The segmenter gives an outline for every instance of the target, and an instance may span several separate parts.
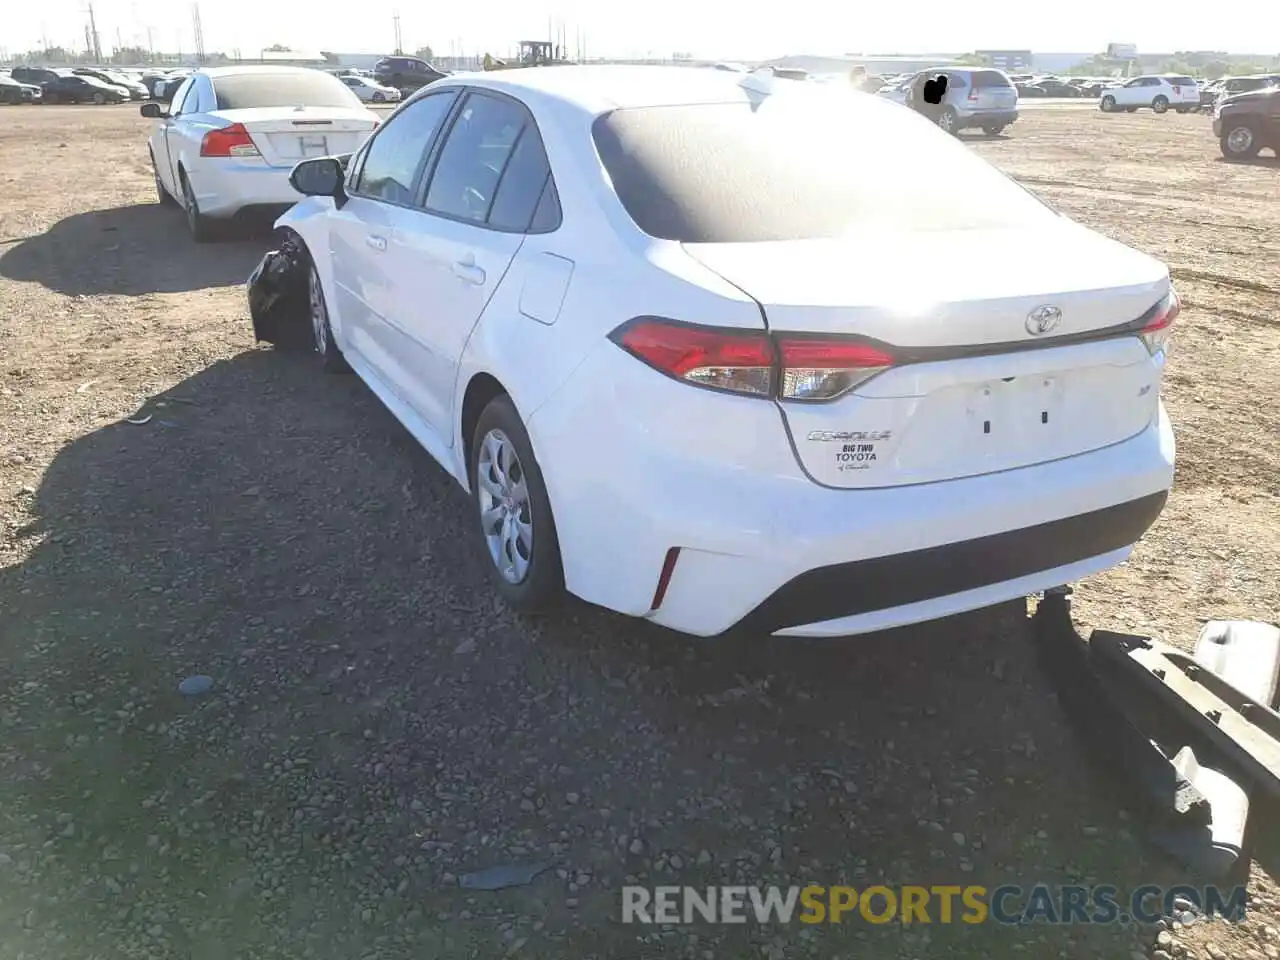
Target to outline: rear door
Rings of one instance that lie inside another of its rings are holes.
[[[461,353],[474,327],[521,246],[549,174],[540,136],[530,112],[515,99],[488,91],[470,91],[460,106],[435,159],[420,211],[398,210],[390,259],[393,288],[390,299],[391,324],[405,335],[408,348],[396,358],[400,366],[397,377],[411,396],[413,407],[450,443],[452,399]]]

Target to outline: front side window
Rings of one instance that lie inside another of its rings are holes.
[[[425,97],[412,103],[384,125],[372,139],[366,151],[355,191],[368,198],[405,205],[414,203],[418,175],[436,134],[447,116],[456,96],[453,90]]]

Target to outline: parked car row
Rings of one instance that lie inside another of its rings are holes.
[[[19,65],[0,72],[0,102],[19,103],[90,103],[101,104],[164,98],[164,91],[173,89],[186,72],[148,71],[93,67],[44,67]]]
[[[1219,98],[1280,85],[1280,74],[1264,74],[1249,76],[1225,77],[1205,84],[1200,90],[1200,104],[1203,109],[1211,110]]]

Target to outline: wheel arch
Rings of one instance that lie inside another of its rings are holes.
[[[474,432],[482,412],[489,403],[498,396],[507,396],[519,413],[519,408],[506,386],[496,377],[484,370],[474,374],[467,383],[460,409],[459,422],[459,447],[462,458],[462,473],[469,491],[473,486],[471,447]]]

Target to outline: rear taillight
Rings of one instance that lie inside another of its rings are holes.
[[[260,156],[259,151],[243,125],[236,123],[224,128],[210,131],[202,139],[200,155],[206,157],[243,157]]]
[[[820,401],[835,399],[892,366],[894,357],[883,351],[866,345],[844,341],[815,339],[782,339],[779,343],[781,358],[781,398],[789,400]]]
[[[977,101],[979,98],[979,89],[975,86],[970,88],[970,91],[967,99],[972,102],[973,101]]]
[[[649,365],[673,378],[709,388],[759,396],[772,396],[774,380],[774,353],[768,337],[762,333],[731,331],[664,320],[644,318],[624,325],[613,334],[614,342]]]
[[[713,389],[757,397],[806,402],[820,402],[836,399],[895,364],[893,356],[883,350],[862,343],[808,336],[792,337],[701,326],[656,318],[640,318],[623,325],[610,336],[615,343],[650,366],[675,379]]]
[[[1172,325],[1180,311],[1180,301],[1175,291],[1171,290],[1153,309],[1150,317],[1140,329],[1139,335],[1151,354],[1154,355],[1164,350],[1172,333]]]

